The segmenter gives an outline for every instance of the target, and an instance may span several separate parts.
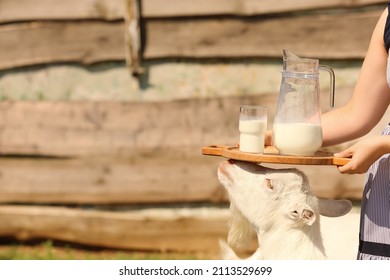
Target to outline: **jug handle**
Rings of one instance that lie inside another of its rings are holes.
[[[321,65],[319,66],[320,70],[326,70],[330,75],[330,108],[332,109],[334,108],[335,92],[335,75],[333,69],[330,67],[325,65]]]

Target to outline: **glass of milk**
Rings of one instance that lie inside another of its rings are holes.
[[[262,106],[242,105],[240,108],[239,129],[240,133],[239,150],[244,152],[253,153],[264,153],[264,142],[265,134],[267,127],[267,108]]]

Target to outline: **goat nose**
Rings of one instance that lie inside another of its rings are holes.
[[[229,160],[224,160],[226,161],[223,161],[220,165],[218,169],[218,174],[223,176],[227,180],[232,182],[232,179],[228,171],[227,170],[231,163],[230,164]]]
[[[227,161],[229,160],[224,160],[226,161],[221,162],[218,169],[221,171],[226,169],[227,166],[231,164]]]

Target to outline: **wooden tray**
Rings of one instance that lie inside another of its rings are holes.
[[[327,152],[323,151],[318,151],[315,155],[311,156],[294,156],[280,155],[275,147],[271,146],[267,146],[263,154],[259,154],[243,152],[239,151],[238,146],[227,146],[214,145],[210,146],[206,146],[202,148],[202,154],[205,155],[217,156],[221,156],[226,158],[252,162],[265,163],[287,164],[306,165],[333,165],[340,166],[344,165],[350,161],[350,158],[342,158],[334,157],[332,153]]]

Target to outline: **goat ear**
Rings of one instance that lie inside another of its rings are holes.
[[[352,205],[351,201],[343,199],[341,200],[323,199],[319,199],[319,213],[324,216],[331,217],[337,217],[345,215],[350,212],[351,208],[352,210]]]

